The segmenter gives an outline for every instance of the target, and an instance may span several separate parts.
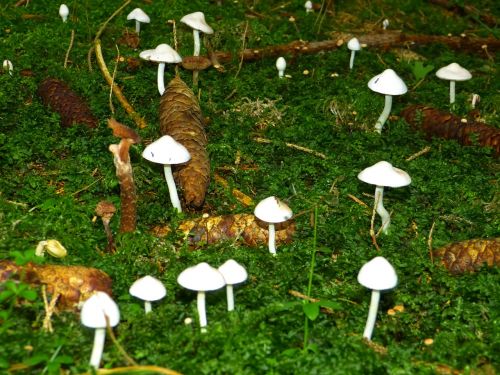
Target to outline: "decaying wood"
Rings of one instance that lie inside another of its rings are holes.
[[[495,238],[491,239],[475,239],[449,244],[434,251],[433,255],[440,258],[445,267],[453,274],[458,274],[466,272],[472,272],[480,268],[485,265],[492,266],[500,266],[500,238]]]
[[[414,129],[423,131],[428,138],[437,137],[448,139],[454,139],[464,145],[470,145],[477,144],[484,147],[491,147],[498,157],[500,154],[500,129],[481,123],[467,120],[464,123],[461,117],[429,107],[421,105],[413,105],[403,110],[401,114],[405,119]]]
[[[9,279],[20,280],[34,286],[41,286],[45,285],[47,293],[51,295],[53,299],[58,295],[56,306],[59,310],[67,310],[76,311],[81,303],[91,296],[96,291],[102,291],[112,296],[112,279],[105,273],[97,269],[80,266],[48,265],[49,264],[39,265],[31,263],[21,266],[7,260],[2,260],[0,263],[0,283]]]
[[[483,9],[484,10],[480,10],[470,5],[460,5],[458,2],[446,0],[428,0],[434,4],[440,6],[456,14],[461,17],[466,16],[473,16],[470,18],[474,19],[475,16],[484,23],[491,27],[495,27],[498,26],[498,23],[494,16]]]
[[[361,44],[366,44],[368,48],[377,48],[388,49],[396,47],[406,47],[419,46],[431,44],[443,44],[452,49],[464,52],[476,53],[485,58],[489,58],[490,54],[500,50],[500,39],[492,38],[480,38],[464,36],[416,35],[405,34],[397,31],[383,31],[385,32],[368,34],[342,33],[338,32],[332,33],[332,39],[321,41],[311,41],[311,42],[299,40],[282,45],[269,46],[261,48],[247,48],[238,53],[234,53],[225,51],[216,51],[211,54],[211,58],[221,63],[225,63],[234,62],[242,60],[246,62],[258,61],[267,58],[274,58],[280,56],[293,56],[303,54],[314,54],[320,52],[332,51],[342,47],[352,38],[356,36]],[[202,56],[198,57],[190,56],[190,64],[195,64],[196,59],[202,60],[205,65],[207,57]]]
[[[254,203],[251,197],[250,197],[244,193],[237,189],[233,188],[231,191],[232,194],[239,202],[248,207],[253,205]],[[217,174],[214,175],[214,180],[220,185],[226,188],[229,188],[229,183],[224,178]]]
[[[70,87],[60,80],[53,78],[47,78],[38,86],[38,93],[42,100],[43,104],[59,114],[61,119],[61,123],[65,128],[77,124],[85,124],[91,128],[95,128],[98,124],[98,120],[92,113],[89,107],[80,96],[70,89]]]
[[[159,111],[160,123],[160,131],[162,135],[169,135],[184,146],[189,152],[191,156],[190,162],[173,167],[174,177],[182,193],[185,206],[192,209],[200,209],[203,205],[210,180],[210,163],[208,153],[206,149],[207,143],[207,137],[205,131],[205,122],[197,98],[191,90],[177,75],[170,82],[161,98]]]
[[[235,214],[222,216],[204,217],[192,220],[183,221],[179,226],[177,230],[185,236],[191,246],[195,248],[205,245],[227,240],[240,241],[248,246],[255,247],[262,245],[266,245],[268,241],[268,224],[260,221],[253,214]],[[276,224],[276,243],[290,243],[295,230],[295,224],[292,220],[280,224]],[[157,227],[153,229],[154,235],[163,236],[169,233],[171,229],[168,227]]]
[[[137,196],[132,167],[129,155],[129,149],[131,145],[140,142],[140,138],[136,132],[130,128],[120,123],[113,119],[108,119],[108,125],[113,131],[113,135],[121,138],[119,144],[113,144],[109,146],[109,150],[113,155],[114,164],[116,168],[116,173],[120,186],[121,215],[120,218],[120,232],[131,232],[135,230],[136,226]]]

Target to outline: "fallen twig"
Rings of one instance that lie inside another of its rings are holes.
[[[406,157],[405,161],[409,161],[413,160],[430,151],[431,149],[431,147],[430,146],[426,146],[421,150],[416,153],[415,153],[411,155],[407,158]]]
[[[427,241],[429,252],[431,263],[435,262],[434,261],[433,257],[432,240],[433,239],[432,237],[435,226],[435,222],[433,222],[429,232],[428,241]]]
[[[291,148],[308,153],[312,154],[323,159],[327,159],[327,156],[324,154],[314,150],[298,145],[286,142],[285,141],[285,145],[290,148]],[[259,143],[269,144],[273,143],[273,141],[269,139],[260,137],[254,137],[254,139],[253,140]]]
[[[70,42],[67,50],[66,53],[64,62],[63,67],[66,69],[69,57],[70,52],[73,46],[75,33],[74,29],[72,29],[71,32]]]
[[[369,207],[366,203],[362,201],[358,198],[351,194],[347,194],[348,198],[349,198],[355,202],[367,208],[369,208]]]

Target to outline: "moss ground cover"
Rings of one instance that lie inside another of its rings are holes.
[[[123,2],[79,0],[69,1],[70,17],[66,24],[58,16],[59,3],[32,0],[26,5],[16,7],[13,0],[0,4],[0,58],[13,61],[13,74],[0,73],[0,258],[22,263],[32,259],[37,241],[56,237],[68,250],[68,257],[37,260],[42,262],[97,267],[112,276],[114,297],[121,309],[121,323],[115,330],[116,339],[138,364],[162,366],[187,374],[365,374],[498,373],[500,369],[500,274],[497,267],[484,267],[478,273],[453,276],[429,256],[429,238],[434,248],[463,239],[500,237],[500,170],[497,158],[486,148],[461,146],[453,141],[424,139],[396,115],[409,104],[424,104],[450,111],[447,84],[433,75],[438,68],[456,62],[472,71],[472,80],[458,83],[454,114],[467,116],[472,92],[480,95],[479,114],[489,124],[498,127],[500,96],[497,52],[477,55],[439,45],[413,46],[425,65],[435,68],[426,75],[398,49],[365,48],[356,54],[353,72],[348,69],[350,54],[344,45],[336,51],[286,57],[288,78],[278,79],[274,57],[240,65],[237,59],[225,65],[224,74],[212,69],[200,71],[199,98],[207,126],[212,171],[257,201],[272,195],[281,197],[295,212],[297,228],[293,243],[277,246],[277,258],[269,255],[266,244],[253,249],[229,240],[192,251],[178,234],[157,238],[150,230],[157,225],[176,226],[181,219],[202,215],[188,212],[178,216],[171,207],[161,169],[140,157],[145,143],[131,148],[131,157],[139,198],[137,231],[119,235],[116,217],[111,222],[118,252],[105,254],[106,236],[93,211],[100,200],[109,199],[119,208],[119,189],[108,144],[117,143],[105,121],[111,116],[131,127],[136,125],[114,98],[114,114],[109,107],[109,88],[93,58],[91,71],[86,58],[98,28]],[[149,126],[137,131],[147,143],[159,137],[156,65],[143,62],[136,69],[126,62],[161,43],[174,44],[171,20],[200,9],[216,32],[210,39],[214,50],[231,51],[288,43],[295,40],[326,40],[337,30],[364,34],[380,31],[382,19],[389,18],[390,28],[416,34],[498,36],[498,28],[484,23],[476,13],[460,16],[430,3],[417,1],[338,2],[323,16],[305,12],[302,1],[212,1],[134,1],[108,24],[101,37],[105,61],[112,73],[119,55],[124,59],[116,65],[115,80]],[[0,286],[0,370],[8,373],[84,373],[88,368],[93,332],[81,326],[77,314],[64,312],[53,316],[54,334],[42,331],[44,309],[40,290],[13,283]],[[249,280],[235,288],[236,310],[228,315],[224,290],[207,294],[208,333],[201,334],[196,324],[196,293],[182,289],[175,280],[182,270],[202,261],[218,267],[231,257],[247,268]],[[390,233],[377,237],[378,252],[369,235],[374,188],[356,179],[361,170],[383,159],[408,172],[413,181],[408,187],[385,190],[384,205],[392,213]],[[86,100],[100,124],[95,130],[80,126],[61,128],[59,116],[43,106],[36,92],[38,84],[48,76],[60,78]],[[371,346],[361,339],[371,294],[355,280],[360,266],[379,254],[387,258],[398,272],[399,284],[392,292],[383,293]],[[372,130],[385,102],[383,96],[369,91],[367,81],[387,68],[393,68],[409,87],[408,94],[394,98],[392,113],[380,136]],[[147,274],[157,277],[167,286],[168,295],[144,318],[142,303],[127,294],[132,282]],[[212,214],[251,213],[253,208],[243,206],[228,190],[212,180],[203,211]],[[142,26],[138,50],[117,43],[126,28],[135,28],[125,15],[137,5],[149,13],[152,23]],[[315,260],[310,288],[310,296],[332,304],[315,318],[302,300],[289,292],[308,293],[311,259]],[[121,351],[108,339],[101,366],[111,368],[128,365]],[[192,54],[192,31],[177,23],[178,50],[182,57]],[[500,17],[498,3],[484,0],[475,5],[485,13]],[[288,142],[325,154],[325,158],[286,146]],[[72,29],[75,34],[66,69],[63,65]],[[180,69],[180,77],[191,86],[192,72]],[[175,75],[173,67],[166,67],[166,82]],[[255,136],[272,140],[269,144],[255,142]],[[417,158],[407,159],[427,147],[431,149]],[[403,312],[387,313],[396,306],[404,306]],[[305,319],[308,339],[304,345]]]

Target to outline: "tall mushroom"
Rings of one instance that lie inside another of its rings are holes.
[[[227,307],[228,311],[234,311],[234,300],[233,285],[244,282],[248,276],[246,269],[234,260],[230,259],[227,261],[218,268],[218,270],[223,276],[225,280],[226,284],[227,303]]]
[[[375,125],[375,130],[380,134],[383,126],[387,119],[390,113],[392,105],[392,96],[405,94],[407,91],[407,86],[399,76],[391,69],[387,69],[379,75],[373,77],[368,83],[368,86],[371,90],[385,95],[385,106]]]
[[[455,101],[455,81],[463,81],[471,79],[472,77],[471,73],[466,69],[462,67],[456,63],[453,63],[441,68],[436,72],[436,76],[441,79],[450,81],[450,104],[453,104]]]
[[[143,10],[139,8],[134,8],[127,16],[127,20],[134,20],[135,22],[135,30],[138,35],[140,34],[140,27],[141,23],[150,23],[150,18]]]
[[[347,44],[347,47],[351,52],[349,67],[352,71],[353,67],[355,56],[356,51],[362,50],[361,49],[361,45],[358,39],[354,37],[355,38],[350,39]]]
[[[225,285],[225,281],[223,275],[216,269],[204,262],[188,268],[181,272],[176,281],[184,288],[198,292],[197,297],[197,307],[201,332],[206,332],[207,321],[205,303],[205,292],[220,289]]]
[[[380,297],[380,291],[392,289],[397,285],[398,280],[397,275],[393,267],[384,257],[378,256],[363,265],[358,274],[357,278],[359,283],[367,288],[372,290],[369,311],[363,335],[366,339],[371,340],[372,335],[376,319]]]
[[[375,196],[375,205],[376,211],[382,219],[382,224],[381,228],[383,233],[387,233],[390,225],[390,215],[383,205],[383,197],[384,187],[401,187],[409,185],[411,182],[410,176],[405,171],[393,167],[388,161],[381,161],[365,169],[358,174],[358,179],[369,184],[376,185]]]
[[[185,163],[190,160],[191,157],[187,149],[180,143],[174,140],[171,136],[166,135],[153,142],[144,149],[142,156],[147,160],[156,163],[162,164],[164,167],[164,173],[168,188],[171,202],[178,212],[182,212],[181,204],[178,196],[174,178],[172,172],[171,165]]]
[[[254,210],[254,215],[259,219],[269,224],[268,247],[271,254],[276,255],[275,238],[275,224],[284,222],[291,218],[293,214],[292,210],[282,201],[274,196],[266,198],[258,203]]]
[[[182,62],[182,58],[172,47],[167,44],[160,44],[154,49],[146,50],[142,51],[139,55],[142,59],[159,63],[158,64],[157,79],[158,90],[161,96],[165,90],[164,78],[165,64],[168,63],[178,63]]]

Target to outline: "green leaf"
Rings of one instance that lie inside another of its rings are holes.
[[[309,319],[313,321],[314,320],[318,317],[320,309],[319,303],[317,302],[305,302],[303,305],[303,311],[307,317]]]
[[[340,310],[342,307],[340,303],[334,301],[328,300],[321,300],[318,302],[319,306],[336,310]]]
[[[33,301],[37,299],[37,294],[34,290],[28,289],[27,290],[23,290],[19,295],[21,297],[29,301]]]
[[[434,69],[434,65],[429,65],[425,66],[421,61],[415,61],[411,68],[412,68],[412,72],[415,77],[416,81],[420,81],[426,77],[428,73]]]
[[[28,366],[33,366],[38,365],[38,364],[47,362],[49,359],[50,358],[46,355],[42,354],[38,355],[34,355],[33,357],[27,359],[22,363]]]

